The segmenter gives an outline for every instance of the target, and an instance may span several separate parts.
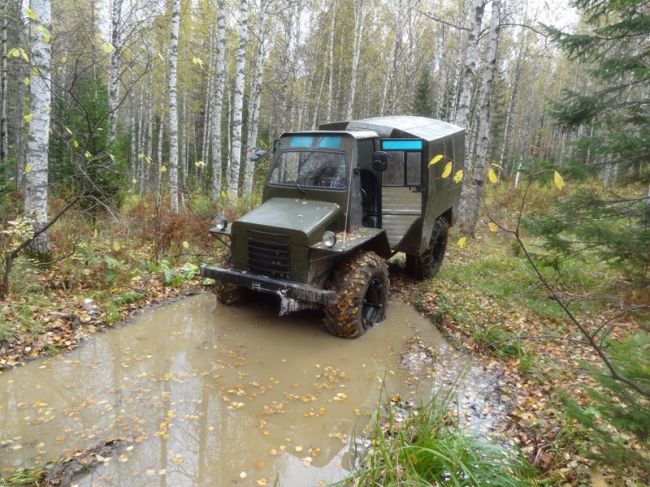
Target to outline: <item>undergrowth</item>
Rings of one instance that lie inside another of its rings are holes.
[[[484,486],[489,485],[511,487],[534,485],[534,469],[521,457],[514,452],[463,431],[453,423],[449,411],[453,406],[453,391],[438,395],[412,413],[406,420],[402,420],[402,412],[397,410],[399,406],[387,400],[384,409],[376,412],[367,428],[367,438],[370,444],[362,454],[353,474],[337,485],[374,486],[420,485],[471,486]]]

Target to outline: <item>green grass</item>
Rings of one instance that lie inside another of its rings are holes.
[[[481,486],[490,485],[511,487],[535,485],[534,470],[521,456],[500,446],[475,437],[453,425],[447,411],[453,402],[451,391],[444,397],[435,397],[403,423],[396,421],[395,408],[389,402],[383,414],[376,413],[369,427],[369,438],[371,445],[362,455],[359,465],[352,475],[337,485],[389,486],[410,485]]]
[[[0,478],[0,487],[8,487],[31,486],[41,485],[44,473],[42,468],[35,468],[33,469],[21,469],[9,475]]]

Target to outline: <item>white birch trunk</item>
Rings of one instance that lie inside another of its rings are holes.
[[[235,198],[238,193],[240,165],[241,167],[242,136],[243,94],[244,88],[246,52],[246,48],[248,33],[248,0],[241,0],[240,4],[239,19],[239,32],[238,47],[236,57],[236,74],[234,90],[233,103],[232,144],[232,148],[230,154],[230,162],[228,188],[229,198]]]
[[[479,54],[478,45],[482,21],[486,0],[473,0],[472,13],[472,23],[467,42],[467,48],[465,56],[459,90],[460,92],[458,108],[456,113],[455,124],[466,129],[467,127],[470,110],[471,96],[477,67],[479,60]]]
[[[218,5],[217,29],[216,60],[214,102],[212,113],[212,126],[213,130],[212,147],[212,194],[215,199],[220,197],[221,191],[222,161],[222,135],[221,124],[223,104],[225,69],[225,4],[224,0],[219,0]]]
[[[178,113],[177,108],[178,104],[177,83],[178,41],[180,17],[180,0],[172,0],[171,27],[171,40],[169,60],[169,166],[169,174],[170,208],[172,213],[178,213],[179,209],[178,189],[178,165],[179,161],[178,144]]]
[[[256,149],[259,125],[259,119],[261,96],[261,91],[264,72],[264,64],[267,52],[266,41],[266,28],[263,24],[260,40],[260,47],[255,67],[255,71],[251,90],[247,142],[248,146],[244,184],[244,195],[248,196],[252,194],[253,180],[255,163],[249,159],[254,153]],[[262,21],[265,24],[264,18]]]
[[[8,133],[7,110],[7,100],[8,96],[7,87],[8,74],[7,69],[7,39],[9,6],[7,0],[5,0],[1,15],[2,15],[1,22],[1,53],[2,58],[0,72],[0,162],[4,162],[8,157]]]
[[[474,235],[479,213],[480,204],[484,191],[485,175],[487,171],[487,160],[489,145],[489,130],[491,114],[491,101],[494,85],[494,79],[497,67],[498,46],[500,26],[500,0],[492,0],[492,11],[489,32],[489,42],[487,58],[479,100],[479,108],[478,139],[475,163],[469,168],[463,181],[462,196],[459,212],[459,220],[462,231],[469,235]]]
[[[326,121],[331,122],[332,118],[333,90],[334,59],[334,43],[337,7],[337,0],[333,1],[330,11],[331,20],[327,51],[328,67],[328,92],[326,117]]]
[[[355,28],[355,33],[353,43],[353,54],[351,70],[350,92],[346,112],[346,120],[351,120],[352,118],[355,99],[361,48],[363,38],[365,18],[365,0],[357,0],[354,4]]]
[[[112,0],[111,13],[111,43],[113,50],[110,56],[110,69],[108,93],[108,106],[109,144],[112,145],[116,139],[117,121],[117,113],[119,101],[119,82],[121,66],[121,56],[120,35],[123,0]]]
[[[47,212],[48,182],[48,158],[51,100],[51,44],[45,41],[44,37],[51,27],[51,6],[49,0],[31,0],[30,7],[36,16],[36,20],[32,22],[31,37],[31,49],[32,71],[30,77],[30,113],[31,117],[27,152],[25,198],[24,215],[34,220],[34,227],[36,231],[46,225],[48,219]],[[43,232],[32,242],[31,249],[35,252],[41,254],[47,254],[51,251],[47,232]],[[35,29],[37,23],[45,29]]]

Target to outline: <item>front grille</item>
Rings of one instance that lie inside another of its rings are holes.
[[[248,240],[248,257],[249,271],[255,273],[281,279],[289,279],[290,257],[290,244],[281,242],[249,237]]]

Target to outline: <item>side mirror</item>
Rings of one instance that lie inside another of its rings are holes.
[[[387,153],[384,151],[374,151],[372,157],[372,166],[374,170],[378,172],[382,172],[387,169],[388,161]]]
[[[267,151],[263,150],[257,150],[250,156],[249,160],[254,162],[267,156],[268,155]]]

